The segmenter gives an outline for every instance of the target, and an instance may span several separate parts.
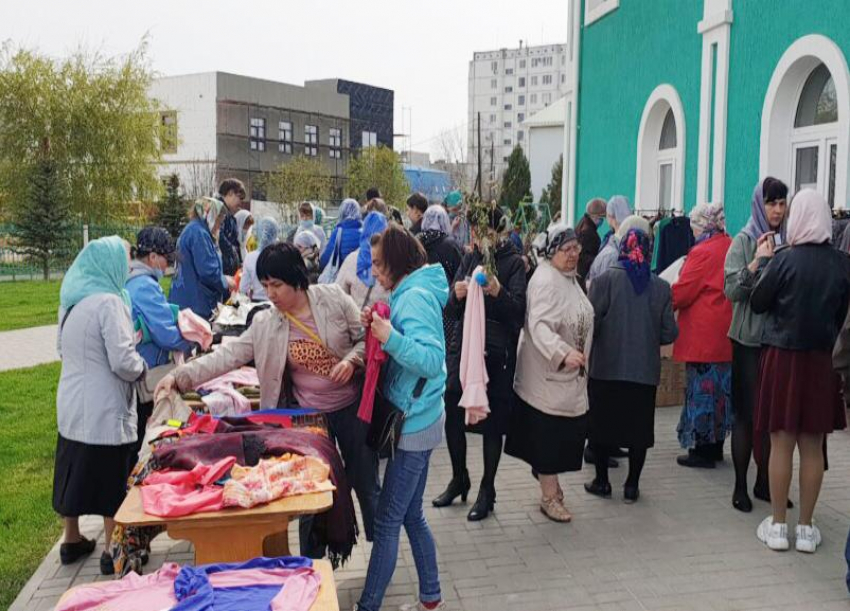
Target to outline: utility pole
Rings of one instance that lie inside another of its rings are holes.
[[[495,165],[494,161],[495,153],[495,145],[493,140],[491,140],[491,147],[490,156],[491,160],[490,169],[490,177],[491,175],[489,190],[489,199],[493,200],[493,195],[492,190],[496,179],[495,172]]]
[[[478,152],[477,150],[478,158],[478,170],[476,182],[479,200],[482,200],[482,161],[481,138],[481,113],[477,112],[477,124]]]

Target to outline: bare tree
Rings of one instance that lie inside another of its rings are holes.
[[[456,126],[440,133],[432,145],[432,151],[437,159],[433,166],[449,174],[454,185],[464,191],[468,190],[468,182],[469,174],[466,161],[466,150],[463,131],[461,126]]]
[[[192,199],[203,196],[209,196],[213,194],[217,188],[216,177],[216,163],[215,159],[204,158],[193,160],[185,164],[186,174],[183,187],[186,195]]]

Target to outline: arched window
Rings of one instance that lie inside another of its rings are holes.
[[[683,209],[684,177],[684,114],[680,99],[674,88],[669,85],[661,85],[651,95],[644,110],[639,133],[636,185],[636,209],[647,211]]]
[[[664,120],[662,128],[659,146],[659,150],[666,150],[675,149],[677,145],[677,133],[675,119],[671,108],[669,109]]]

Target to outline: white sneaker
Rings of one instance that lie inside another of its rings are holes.
[[[796,550],[800,552],[810,553],[814,553],[822,541],[821,533],[815,525],[808,526],[797,524],[795,531],[796,543],[795,541]]]
[[[757,538],[771,549],[777,551],[784,551],[789,549],[789,542],[787,536],[787,524],[783,523],[780,524],[774,523],[772,517],[767,517],[762,521],[757,530]]]
[[[399,607],[399,611],[427,611],[426,608],[420,601],[415,601],[417,602],[407,603]],[[445,601],[441,601],[436,608],[435,606],[435,611],[443,611],[446,609],[446,605]]]

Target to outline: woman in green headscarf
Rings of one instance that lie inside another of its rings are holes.
[[[53,507],[64,519],[64,539],[60,549],[61,564],[70,564],[93,551],[95,543],[79,534],[79,515],[103,515],[105,532],[111,534],[114,527],[113,517],[123,501],[137,434],[137,415],[134,383],[143,378],[146,372],[145,362],[135,349],[129,297],[124,287],[129,271],[129,247],[120,237],[112,236],[92,241],[80,252],[65,276],[60,291],[59,330],[58,345],[62,366],[57,395],[58,438],[55,461]],[[105,551],[101,559],[101,572],[112,574],[112,557]]]

